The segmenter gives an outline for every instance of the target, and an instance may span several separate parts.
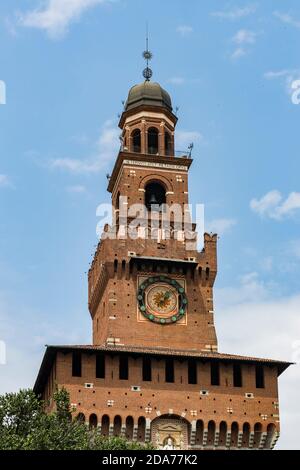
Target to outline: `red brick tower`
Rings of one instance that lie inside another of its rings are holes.
[[[111,227],[106,226],[89,272],[89,309],[93,323],[93,344],[81,346],[48,346],[34,389],[48,401],[51,410],[53,390],[56,386],[68,388],[75,416],[98,428],[104,435],[123,435],[130,439],[141,441],[153,441],[160,449],[166,446],[177,449],[272,449],[279,437],[279,420],[277,378],[290,363],[218,353],[214,322],[213,288],[217,270],[216,235],[204,234],[204,249],[198,253],[196,246],[196,226],[191,222],[188,209],[188,174],[193,160],[188,153],[176,154],[174,147],[177,118],[173,113],[170,95],[158,84],[151,82],[146,68],[146,81],[131,88],[119,125],[122,131],[122,145],[109,181],[108,190],[112,194],[113,223]],[[135,220],[138,212],[140,216],[138,225]]]

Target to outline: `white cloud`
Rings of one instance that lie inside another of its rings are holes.
[[[18,13],[18,23],[23,26],[45,30],[51,38],[55,38],[56,39],[62,37],[68,30],[69,24],[74,21],[78,21],[81,15],[87,10],[100,4],[107,3],[112,0],[44,0],[39,8],[24,13]]]
[[[74,186],[69,186],[66,188],[67,192],[72,193],[78,194],[87,192],[86,191],[86,187],[82,185],[72,185]]]
[[[101,130],[100,136],[96,144],[95,155],[87,159],[61,158],[54,159],[49,162],[49,167],[52,169],[60,169],[65,170],[71,173],[84,174],[90,174],[99,172],[103,169],[115,158],[120,145],[119,138],[119,130],[114,126],[112,121],[108,119]]]
[[[255,4],[251,4],[242,8],[236,8],[231,10],[227,10],[212,12],[211,15],[217,17],[221,19],[232,20],[232,21],[241,19],[255,13],[257,9],[257,5]]]
[[[203,141],[203,136],[200,132],[196,131],[192,131],[178,130],[176,134],[176,145],[179,150],[186,150],[189,144],[194,143],[198,143],[202,141]]]
[[[250,208],[255,212],[261,216],[265,216],[276,220],[280,220],[285,217],[289,217],[295,214],[296,211],[300,209],[300,193],[296,192],[291,192],[285,200],[281,193],[277,190],[273,190],[264,195],[260,200],[255,198],[250,201]]]
[[[276,11],[272,14],[276,17],[281,21],[286,24],[288,24],[297,28],[300,28],[300,20],[297,19],[292,16],[291,14],[287,13],[282,13],[280,12]]]
[[[256,41],[257,33],[253,31],[244,29],[240,29],[235,35],[232,39],[232,41],[238,45],[247,44],[254,44]]]
[[[265,195],[260,199],[259,200],[254,198],[250,202],[250,206],[252,210],[262,216],[273,212],[275,207],[277,207],[281,200],[282,200],[282,196],[280,192],[276,190],[272,190]]]
[[[276,299],[263,283],[259,282],[257,275],[254,273],[234,288],[215,289],[215,318],[219,342],[219,350],[222,352],[240,354],[249,356],[270,358],[300,363],[300,296],[298,295]],[[276,449],[299,449],[298,424],[300,418],[298,392],[300,385],[300,365],[295,365],[286,370],[279,379],[280,412],[281,420],[281,436]]]
[[[273,71],[269,71],[264,73],[264,78],[268,80],[284,77],[289,74],[291,73],[291,71],[287,69],[283,69],[285,70]]]
[[[211,233],[216,233],[219,235],[223,235],[227,232],[231,230],[233,226],[235,226],[237,222],[233,219],[219,218],[221,219],[216,219],[209,221],[205,224],[205,228],[207,232]]]
[[[235,50],[233,51],[231,55],[231,59],[236,60],[248,54],[249,50],[247,46],[256,44],[256,38],[257,40],[258,33],[257,33],[253,31],[244,29],[240,29],[232,38],[231,40],[236,46]]]
[[[246,50],[244,48],[240,47],[238,48],[236,48],[231,55],[231,59],[235,60],[239,59],[247,54]]]
[[[179,25],[176,30],[182,37],[186,37],[187,36],[193,32],[193,27],[192,27],[189,25]]]

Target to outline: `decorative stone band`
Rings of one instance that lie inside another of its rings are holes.
[[[149,162],[130,160],[124,160],[123,164],[125,165],[129,165],[147,167],[153,167],[158,168],[175,170],[188,171],[188,167],[187,166],[179,165],[175,165],[164,163],[153,162]]]

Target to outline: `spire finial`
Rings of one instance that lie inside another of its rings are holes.
[[[152,58],[153,56],[149,49],[149,41],[148,22],[146,25],[146,49],[143,53],[143,56],[146,61],[146,67],[143,71],[143,75],[146,81],[150,81],[151,77],[152,77],[153,73],[150,67],[149,66],[149,62]]]

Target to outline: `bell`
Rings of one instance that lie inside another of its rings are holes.
[[[158,204],[157,199],[156,201],[156,197],[154,193],[152,193],[150,199],[149,204],[152,205]]]

